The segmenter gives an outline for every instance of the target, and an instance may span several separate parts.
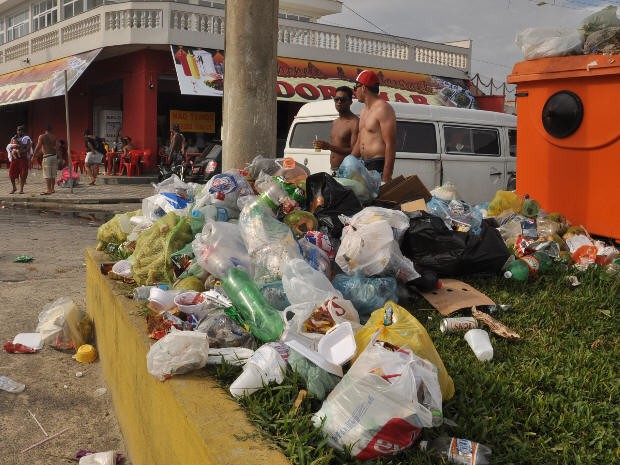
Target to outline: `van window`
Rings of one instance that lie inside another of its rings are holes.
[[[509,152],[511,157],[516,157],[517,133],[517,131],[513,129],[509,129],[508,133],[509,137]]]
[[[332,121],[321,121],[317,122],[298,123],[294,126],[290,141],[290,148],[309,149],[313,149],[313,142],[316,136],[320,140],[324,140],[329,141],[331,138]]]
[[[431,123],[420,123],[397,121],[396,152],[423,153],[437,153],[437,146],[435,126]]]
[[[499,133],[498,129],[490,129],[450,126],[445,126],[444,131],[446,152],[454,154],[465,154],[491,156],[500,156]]]

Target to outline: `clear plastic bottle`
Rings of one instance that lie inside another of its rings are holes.
[[[232,268],[228,271],[228,275],[222,280],[222,286],[233,305],[240,313],[244,321],[249,327],[251,332],[255,337],[264,342],[275,341],[279,339],[284,329],[284,322],[278,311],[269,305],[261,293],[259,288],[246,272],[239,268]]]
[[[507,270],[504,274],[504,278],[513,279],[519,281],[525,281],[531,276],[533,276],[539,272],[543,272],[550,268],[552,264],[552,260],[548,255],[543,252],[535,252],[535,253],[521,257],[517,260],[513,261],[507,268]]]
[[[488,465],[492,451],[488,446],[465,439],[442,436],[430,441],[421,441],[419,446],[421,450],[428,451],[433,455],[450,463],[474,465]]]

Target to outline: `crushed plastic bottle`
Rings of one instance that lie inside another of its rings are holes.
[[[428,451],[433,455],[450,463],[473,465],[488,465],[492,451],[488,446],[466,439],[442,436],[429,441],[421,441],[419,446],[421,450]]]
[[[25,388],[25,384],[15,381],[5,376],[0,376],[0,389],[8,392],[15,393],[19,393],[23,392]]]

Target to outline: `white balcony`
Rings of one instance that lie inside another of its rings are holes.
[[[147,47],[166,50],[169,44],[176,44],[215,49],[224,49],[225,25],[224,10],[195,5],[167,2],[126,2],[102,6],[0,46],[0,74],[98,48],[105,48],[103,56],[108,57]],[[469,77],[471,49],[452,45],[440,44],[301,21],[280,20],[278,34],[278,56],[410,72],[465,79]]]

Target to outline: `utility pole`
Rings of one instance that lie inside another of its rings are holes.
[[[241,168],[257,155],[273,158],[276,152],[276,96],[278,12],[278,0],[226,0],[225,65],[222,138],[223,142],[223,170]]]

